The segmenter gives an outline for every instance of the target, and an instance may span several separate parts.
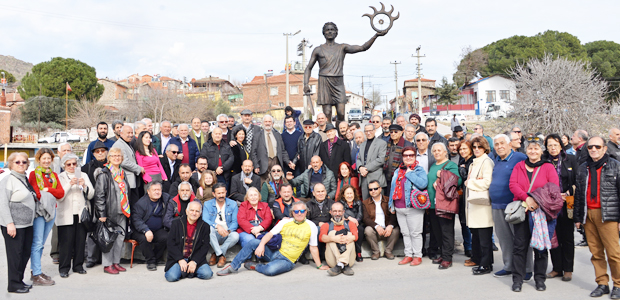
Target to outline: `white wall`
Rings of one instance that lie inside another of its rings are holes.
[[[487,98],[486,92],[491,90],[495,90],[496,100],[500,100],[500,90],[509,90],[511,95],[510,96],[510,100],[516,100],[516,87],[514,81],[510,79],[505,78],[501,76],[494,76],[476,84],[474,87],[474,92],[477,92],[478,97],[477,101],[483,101],[490,102]]]

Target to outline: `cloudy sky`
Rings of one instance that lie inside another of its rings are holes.
[[[339,29],[338,43],[363,44],[374,34],[369,21],[363,14],[372,12],[368,5],[380,7],[379,1],[340,1],[336,0],[292,1],[187,1],[89,0],[57,1],[0,1],[0,11],[2,15],[0,54],[9,55],[36,64],[58,56],[78,59],[96,68],[98,77],[120,79],[132,74],[158,74],[181,79],[200,78],[211,75],[245,82],[270,70],[279,73],[285,64],[285,33],[302,32],[289,40],[289,56],[291,61],[300,60],[296,55],[297,44],[305,37],[315,46],[325,42],[320,30],[325,22],[334,21]],[[620,41],[617,14],[620,8],[620,0],[577,1],[573,0],[523,0],[519,1],[489,0],[458,1],[452,0],[418,1],[391,1],[400,15],[389,34],[378,39],[371,49],[366,52],[347,56],[344,70],[347,89],[360,93],[363,75],[366,91],[372,84],[390,98],[395,94],[394,65],[389,62],[398,61],[399,89],[403,80],[415,78],[417,61],[412,57],[417,46],[422,46],[423,77],[439,80],[444,76],[451,79],[462,48],[469,45],[477,49],[497,40],[515,35],[530,36],[548,30],[568,32],[578,37],[582,43],[598,40]],[[317,75],[318,65],[312,74]]]

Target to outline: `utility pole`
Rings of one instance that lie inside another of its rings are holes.
[[[40,137],[40,120],[41,106],[42,88],[42,83],[40,83],[39,86],[39,97],[38,102],[39,106],[38,119],[38,126],[37,141]]]
[[[395,62],[390,62],[390,64],[394,64],[395,68],[395,90],[396,94],[395,95],[396,112],[397,114],[400,110],[400,106],[398,101],[399,93],[398,84],[398,80],[397,65],[402,63],[400,62],[393,61]],[[387,107],[386,108],[387,110]]]
[[[289,74],[290,70],[289,65],[289,59],[288,55],[289,53],[288,46],[288,42],[289,36],[293,36],[298,34],[302,30],[298,30],[295,34],[289,33],[285,33],[282,35],[286,36],[286,58],[285,69],[286,85],[285,83],[286,89],[286,106],[290,106],[289,100],[289,96],[290,92],[289,87]]]
[[[298,46],[298,51],[301,51],[302,61],[302,71],[305,72],[306,64],[306,48],[312,47],[312,45],[309,45],[309,40],[303,38],[299,45]],[[311,101],[311,97],[310,95],[306,96],[304,91],[303,104],[303,111],[302,115],[304,120],[309,118],[308,117],[308,101]]]
[[[417,100],[418,108],[418,113],[421,117],[422,115],[422,99],[423,99],[421,91],[421,67],[420,58],[426,57],[424,56],[426,55],[420,56],[420,52],[421,46],[416,47],[416,55],[412,55],[412,57],[416,57],[417,58],[417,62],[418,82],[418,102]],[[429,108],[430,109],[430,105]],[[430,114],[430,110],[429,111]]]

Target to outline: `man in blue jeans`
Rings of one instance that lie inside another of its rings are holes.
[[[319,254],[317,244],[318,229],[314,223],[306,220],[307,208],[305,203],[298,201],[293,204],[291,210],[292,218],[280,221],[277,225],[260,240],[255,239],[246,244],[233,260],[230,265],[217,273],[218,276],[224,276],[237,273],[242,263],[245,262],[244,267],[249,270],[254,270],[268,276],[273,276],[287,272],[293,269],[297,260],[308,245],[314,261],[318,269],[325,270],[329,269],[329,266],[323,266],[319,258]],[[281,234],[282,241],[280,250],[273,250],[265,246],[275,234]],[[268,263],[258,263],[250,261],[246,262],[251,256],[254,252],[259,259],[267,261]]]
[[[187,205],[186,214],[173,220],[168,237],[167,245],[168,253],[165,270],[165,277],[167,281],[174,282],[184,278],[190,278],[197,277],[201,279],[210,279],[213,273],[206,261],[206,256],[210,248],[209,242],[210,230],[210,226],[201,219],[202,207],[200,201],[192,201]]]
[[[225,256],[227,251],[239,241],[239,235],[236,231],[238,227],[237,216],[238,210],[238,206],[236,201],[226,197],[226,185],[222,183],[217,183],[213,188],[214,199],[209,200],[204,203],[204,209],[203,220],[211,227],[210,236],[210,244],[214,251],[209,261],[210,266],[217,264],[217,268],[222,268],[226,264],[226,260]]]

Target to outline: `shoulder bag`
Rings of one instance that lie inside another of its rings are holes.
[[[518,224],[525,221],[526,213],[526,208],[524,202],[520,200],[518,201],[514,201],[509,204],[508,205],[505,210],[505,219],[507,223],[514,224]],[[531,181],[530,186],[528,190],[528,194],[531,190],[537,175],[541,168],[538,168]]]

